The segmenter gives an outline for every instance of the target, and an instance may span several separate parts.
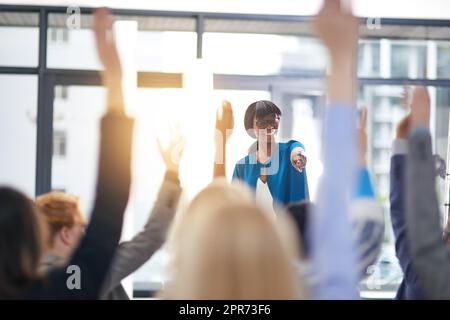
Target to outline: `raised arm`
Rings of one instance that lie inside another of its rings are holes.
[[[216,119],[215,144],[214,178],[222,177],[226,177],[226,152],[227,142],[231,134],[234,127],[234,121],[233,112],[231,104],[227,101],[223,101],[222,106],[218,110]]]
[[[131,176],[131,148],[133,125],[133,121],[124,115],[124,109],[121,85],[121,68],[112,34],[112,20],[109,15],[107,9],[97,9],[94,15],[94,29],[99,57],[105,68],[103,75],[103,80],[108,92],[108,104],[107,111],[101,122],[101,134],[99,162],[95,202],[90,222],[85,236],[67,266],[74,266],[79,269],[80,289],[68,289],[68,279],[70,275],[66,273],[66,267],[50,272],[44,282],[38,284],[31,290],[29,298],[36,299],[98,299],[100,292],[101,286],[112,261],[121,233],[124,212],[128,201]]]
[[[352,194],[349,212],[353,230],[356,240],[356,249],[358,265],[358,273],[362,279],[366,276],[368,267],[375,263],[381,250],[384,231],[384,226],[383,211],[382,207],[376,199],[367,164],[366,156],[367,154],[367,139],[366,128],[368,112],[366,107],[362,108],[357,134],[358,138],[358,167],[355,186]]]
[[[429,130],[430,99],[426,88],[420,86],[414,90],[411,108],[411,131],[408,148],[409,153],[406,168],[406,183],[408,187],[406,200],[407,234],[411,255],[412,263],[423,285],[427,298],[434,299],[450,299],[450,261],[447,254],[447,249],[443,241],[438,202],[435,186],[435,169],[432,155],[431,136]]]
[[[115,256],[102,290],[102,298],[107,298],[110,291],[117,287],[123,279],[134,272],[150,259],[155,252],[160,248],[165,241],[168,229],[174,217],[181,192],[179,177],[179,163],[185,147],[185,140],[178,131],[172,132],[171,141],[168,148],[164,149],[159,143],[160,152],[166,167],[166,172],[156,202],[142,231],[135,236],[129,241],[121,243],[116,251]]]
[[[406,296],[398,297],[399,298],[414,299],[424,297],[423,289],[416,271],[412,265],[409,245],[407,237],[406,214],[405,210],[407,186],[406,185],[406,164],[408,149],[408,138],[410,130],[411,115],[409,114],[400,121],[397,127],[396,134],[396,138],[392,144],[392,152],[390,170],[390,210],[391,220],[395,238],[395,244],[396,254],[403,273],[403,280],[408,289]]]
[[[328,50],[331,63],[331,73],[328,78],[328,87],[329,105],[326,110],[324,122],[323,149],[323,173],[318,192],[317,211],[312,217],[311,263],[320,280],[312,291],[313,297],[317,299],[357,299],[357,280],[356,259],[353,252],[354,244],[348,216],[348,199],[351,191],[354,173],[356,168],[356,112],[353,101],[354,68],[358,37],[358,20],[350,13],[344,12],[338,0],[325,0],[324,5],[314,22],[316,32]]]

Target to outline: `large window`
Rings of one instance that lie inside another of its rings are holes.
[[[35,195],[36,139],[37,99],[37,77],[30,75],[0,75],[0,96],[2,100],[0,106],[0,185],[6,184],[19,189],[31,197]]]
[[[36,67],[38,63],[38,43],[39,39],[38,14],[32,13],[4,12],[0,12],[0,39],[2,39],[0,43],[0,66]]]
[[[95,194],[95,187],[99,141],[99,125],[101,117],[105,110],[105,96],[104,88],[100,87],[76,86],[63,87],[67,92],[67,99],[55,99],[54,105],[53,128],[53,149],[52,172],[52,189],[60,190],[62,189],[69,193],[79,196],[84,214],[88,215],[92,207]],[[62,91],[62,87],[56,85],[55,92]]]
[[[204,58],[209,61],[215,73],[263,75],[272,74],[297,74],[301,72],[307,73],[320,74],[324,72],[326,68],[326,58],[324,49],[317,39],[303,37],[259,34],[219,33],[204,33]]]
[[[315,189],[322,171],[320,157],[321,107],[325,102],[323,81],[327,70],[326,51],[314,37],[307,16],[279,21],[272,16],[255,16],[245,19],[236,16],[219,18],[197,13],[176,13],[172,15],[144,12],[139,16],[129,16],[129,11],[115,17],[119,20],[137,21],[136,66],[143,79],[157,73],[178,73],[163,76],[155,81],[140,81],[133,113],[136,117],[133,166],[133,189],[124,234],[128,238],[140,230],[147,220],[163,178],[164,166],[158,151],[156,139],[167,143],[169,128],[178,123],[189,139],[181,167],[181,179],[184,189],[181,207],[212,179],[213,135],[215,110],[225,98],[234,106],[235,130],[229,142],[227,174],[230,179],[236,161],[243,157],[254,140],[247,136],[243,127],[244,112],[251,102],[268,98],[281,107],[283,114],[279,135],[281,140],[295,139],[305,143],[308,159],[308,174],[311,198],[315,200]],[[15,186],[33,197],[36,190],[56,189],[80,195],[85,214],[90,212],[94,195],[99,137],[99,122],[105,107],[104,87],[100,87],[96,72],[81,72],[85,70],[96,71],[101,69],[95,50],[90,13],[81,13],[80,29],[67,29],[66,14],[45,8],[48,19],[47,42],[39,45],[39,12],[12,12],[10,7],[8,12],[0,12],[0,94],[2,101],[0,108],[0,183]],[[385,206],[386,234],[384,247],[377,266],[370,270],[370,277],[362,285],[363,291],[377,297],[392,297],[403,276],[396,260],[388,209],[390,148],[397,123],[405,113],[401,100],[402,86],[410,80],[427,80],[432,99],[431,129],[434,139],[433,151],[446,161],[448,152],[450,96],[450,36],[447,26],[413,26],[403,22],[396,25],[383,25],[381,29],[360,28],[362,38],[359,44],[357,75],[363,80],[359,86],[358,106],[366,105],[369,109],[369,141],[368,160],[378,199]],[[191,98],[180,86],[182,73],[191,69],[196,56],[202,56],[214,77],[214,91]],[[134,275],[135,290],[158,289],[165,280],[165,253],[163,249]],[[447,197],[443,180],[438,180],[439,199],[443,205]],[[39,49],[46,49],[46,66],[39,66]],[[42,90],[39,101],[41,127],[37,128],[38,90]],[[53,90],[54,101],[49,100],[48,90]],[[47,132],[52,119],[52,132]]]
[[[437,77],[440,78],[450,78],[450,42],[438,42],[437,45]]]
[[[195,24],[195,19],[189,18],[135,17],[131,16],[117,16],[116,20],[136,21],[138,31],[136,46],[136,66],[140,71],[177,72],[183,71],[192,59],[196,58],[196,43]],[[82,14],[79,29],[68,29],[65,24],[66,14],[50,14],[47,41],[48,48],[47,63],[49,68],[96,70],[101,69],[96,53],[94,37],[90,27],[92,18],[91,14]]]

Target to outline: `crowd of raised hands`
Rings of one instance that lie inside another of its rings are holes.
[[[0,298],[25,299],[126,299],[127,295],[121,285],[121,281],[140,267],[165,243],[170,254],[169,279],[157,296],[166,299],[359,299],[358,283],[365,275],[365,270],[375,262],[380,251],[384,229],[382,209],[375,196],[367,167],[367,109],[363,108],[357,125],[355,78],[358,41],[358,20],[337,0],[325,0],[322,8],[313,21],[313,28],[328,52],[330,72],[327,78],[327,105],[323,122],[322,156],[323,168],[315,203],[302,203],[276,208],[278,218],[274,219],[256,204],[252,192],[242,184],[227,182],[225,169],[227,142],[235,127],[232,105],[226,100],[218,109],[216,121],[214,180],[191,201],[185,210],[175,217],[182,188],[179,179],[179,161],[183,154],[185,140],[175,129],[168,148],[158,147],[167,169],[156,202],[142,231],[128,241],[119,243],[131,182],[131,149],[133,134],[133,120],[125,115],[122,87],[122,70],[112,30],[113,20],[106,8],[95,10],[93,27],[99,59],[103,66],[102,79],[108,93],[107,110],[100,123],[101,139],[96,194],[89,225],[76,235],[71,231],[74,224],[85,224],[72,213],[80,214],[77,201],[59,194],[52,194],[33,201],[12,188],[0,187]],[[416,87],[407,103],[410,110],[404,119],[398,124],[391,162],[391,214],[396,240],[396,251],[405,276],[398,294],[399,299],[434,298],[450,298],[450,258],[439,221],[439,208],[434,185],[435,174],[429,129],[430,99],[426,87]],[[66,266],[77,266],[81,273],[79,289],[68,288]],[[303,149],[299,148],[292,152],[290,162],[301,173],[307,164]],[[68,211],[73,218],[61,219]],[[48,259],[56,256],[60,247],[58,259]]]

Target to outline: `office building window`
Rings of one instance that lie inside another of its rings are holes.
[[[50,37],[50,41],[56,43],[68,43],[69,41],[69,30],[64,28],[51,28],[49,29]]]
[[[55,99],[67,100],[68,98],[68,88],[65,86],[55,86]]]
[[[59,130],[55,130],[53,134],[53,155],[56,156],[61,157],[65,157],[67,152],[67,136],[65,131]]]

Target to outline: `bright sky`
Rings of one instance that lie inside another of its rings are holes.
[[[96,0],[95,2],[91,0],[30,0],[26,1],[22,0],[0,0],[0,3],[17,4],[33,4],[66,6],[70,5],[91,6],[95,3],[95,6],[106,6],[120,8],[127,8],[157,10],[195,11],[214,12],[253,13],[266,14],[309,15],[315,15],[323,0],[188,0],[154,0],[150,1],[138,0]],[[431,19],[450,19],[450,0],[345,0],[353,3],[355,13],[360,16],[379,17],[418,18]]]

